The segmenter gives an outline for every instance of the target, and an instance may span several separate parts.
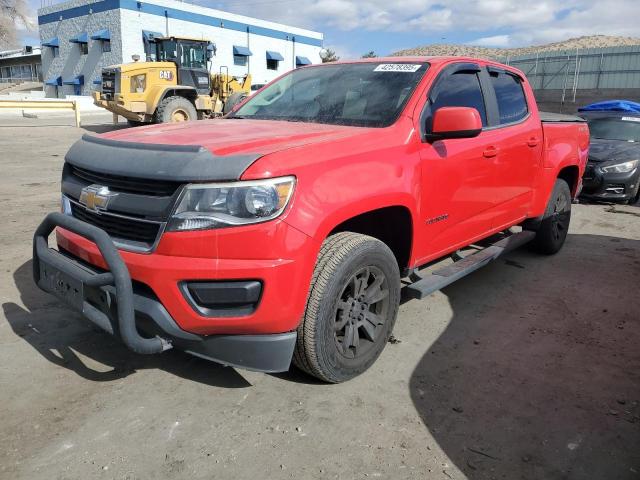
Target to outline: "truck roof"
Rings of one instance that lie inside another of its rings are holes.
[[[426,62],[432,65],[436,65],[453,61],[477,63],[484,65],[490,65],[514,72],[515,72],[524,79],[525,75],[522,71],[517,68],[488,59],[463,56],[458,56],[451,55],[447,56],[394,56],[367,58],[349,60],[347,59],[330,63],[341,64],[364,63],[389,63]]]

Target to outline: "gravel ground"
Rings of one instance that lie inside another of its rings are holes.
[[[640,317],[637,304],[640,267],[640,208],[576,204],[568,241],[562,253],[550,258],[519,250],[423,301],[408,301],[402,304],[394,335],[400,342],[388,345],[378,362],[364,375],[343,385],[323,385],[296,371],[274,376],[221,367],[176,351],[153,357],[133,355],[114,339],[97,331],[54,299],[35,288],[31,278],[31,234],[46,212],[58,209],[60,172],[67,147],[85,131],[73,127],[70,117],[27,118],[0,116],[0,222],[0,301],[0,479],[243,479],[247,478],[530,479],[640,479]],[[95,133],[109,129],[110,116],[87,116],[85,129]]]

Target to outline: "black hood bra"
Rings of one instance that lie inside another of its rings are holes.
[[[72,145],[65,157],[66,162],[77,167],[97,172],[113,175],[180,182],[227,181],[237,180],[262,154],[252,154],[221,156],[215,155],[200,145],[183,145],[153,144],[118,141],[85,134],[82,138]]]

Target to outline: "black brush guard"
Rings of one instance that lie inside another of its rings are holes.
[[[122,258],[107,233],[99,228],[62,213],[49,213],[35,232],[33,242],[33,273],[36,284],[45,291],[52,294],[85,316],[94,323],[112,335],[118,334],[129,349],[139,354],[156,354],[172,348],[171,341],[160,337],[146,338],[140,335],[136,327],[135,318],[133,289],[130,274]],[[103,273],[95,273],[48,246],[48,238],[54,229],[58,226],[95,242],[110,271]],[[84,287],[104,287],[111,286],[115,288],[117,299],[117,330],[115,331],[109,316],[87,301],[84,294]]]

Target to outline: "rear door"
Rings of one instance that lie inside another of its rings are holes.
[[[529,106],[524,87],[524,80],[515,73],[504,69],[489,66],[483,69],[481,77],[485,89],[488,105],[488,126],[485,137],[496,149],[493,161],[493,177],[492,200],[494,204],[492,211],[492,228],[508,227],[526,217],[532,198],[534,181],[537,169],[541,167],[543,139],[541,123],[535,112],[535,106]]]
[[[428,243],[424,247],[426,256],[430,257],[450,251],[456,247],[486,234],[492,226],[490,211],[494,205],[493,192],[495,170],[492,157],[490,133],[484,132],[475,138],[441,140],[432,143],[422,142],[420,147],[422,184],[421,209],[424,232]],[[460,62],[446,67],[439,75],[429,93],[420,121],[423,134],[430,131],[433,115],[439,108],[451,106],[472,107],[479,111],[483,126],[487,126],[487,110],[480,79],[481,68],[476,64]]]

